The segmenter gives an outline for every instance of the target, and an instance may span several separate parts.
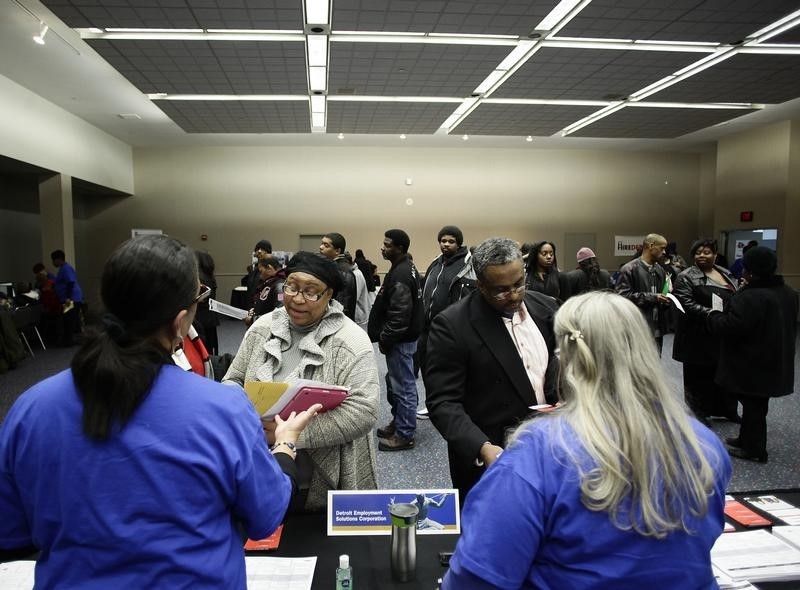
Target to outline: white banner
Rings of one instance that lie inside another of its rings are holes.
[[[639,236],[623,236],[617,235],[614,239],[614,256],[620,257],[623,256],[632,257],[636,251],[637,246],[641,246],[645,236],[641,235]]]

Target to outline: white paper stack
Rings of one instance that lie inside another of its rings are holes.
[[[711,550],[711,563],[734,582],[749,580],[750,582],[800,580],[800,550],[765,530],[758,530],[721,535]]]
[[[772,528],[772,534],[796,547],[796,548],[800,549],[800,526],[778,526]]]
[[[800,509],[787,502],[780,499],[773,495],[764,495],[753,497],[745,497],[744,500],[751,505],[784,522],[788,525],[800,525]]]

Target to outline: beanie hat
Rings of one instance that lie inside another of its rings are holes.
[[[458,227],[454,226],[444,226],[439,232],[437,236],[437,241],[441,240],[443,236],[448,235],[453,236],[455,239],[458,247],[461,247],[463,243],[463,236],[462,232]]]
[[[591,249],[587,247],[583,247],[578,250],[577,255],[577,262],[579,263],[585,260],[596,257],[595,253]]]
[[[318,253],[302,251],[295,254],[288,263],[285,269],[287,277],[294,272],[303,272],[312,275],[324,283],[328,287],[332,289],[334,298],[341,289],[343,284],[337,263]]]
[[[410,246],[410,239],[407,233],[400,229],[390,229],[385,232],[385,237],[390,238],[395,246],[402,247],[404,251],[407,252]]]
[[[767,278],[771,276],[775,273],[777,266],[777,258],[774,251],[764,246],[755,246],[748,250],[743,257],[743,263],[745,268],[758,278]]]

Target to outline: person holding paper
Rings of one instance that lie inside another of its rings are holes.
[[[442,586],[443,590],[463,589],[520,588],[639,590],[643,588],[716,589],[709,551],[723,530],[725,490],[732,474],[730,460],[716,435],[690,416],[668,384],[648,326],[634,304],[615,294],[597,291],[570,298],[555,315],[555,337],[560,354],[563,407],[524,423],[513,435],[510,444],[468,495],[462,515],[462,533]]]
[[[667,244],[667,240],[659,234],[648,234],[643,241],[641,255],[622,266],[615,284],[616,292],[631,301],[639,308],[651,330],[660,355],[662,349],[663,337],[667,330],[667,309],[671,301],[666,295],[671,291],[666,271],[659,263],[664,259]]]
[[[37,384],[19,397],[0,427],[0,556],[27,547],[41,551],[36,567],[36,585],[43,588],[241,588],[247,587],[240,524],[251,538],[259,539],[273,532],[283,519],[293,493],[294,443],[318,407],[279,423],[271,455],[258,418],[243,390],[230,388],[174,366],[169,355],[189,330],[199,303],[210,291],[200,285],[193,250],[164,235],[148,235],[127,241],[110,256],[101,278],[101,295],[106,311],[101,328],[91,332],[73,359],[70,368]]]
[[[258,319],[248,331],[223,381],[240,385],[252,381],[292,383],[302,378],[349,388],[349,395],[339,406],[318,416],[301,435],[297,445],[302,508],[306,510],[325,509],[328,489],[373,489],[377,487],[375,450],[371,432],[377,422],[379,387],[377,366],[372,346],[366,333],[343,313],[342,305],[333,298],[343,283],[336,262],[318,253],[298,252],[286,266],[286,279],[283,286],[284,306]],[[275,422],[266,422],[265,427],[271,439]]]
[[[740,422],[736,400],[722,387],[714,383],[719,354],[720,338],[711,333],[706,323],[706,318],[713,305],[714,296],[724,303],[736,292],[736,282],[727,270],[715,264],[717,249],[717,241],[710,238],[701,238],[693,243],[690,251],[694,265],[681,272],[675,283],[673,294],[681,303],[685,312],[677,314],[676,328],[673,344],[673,359],[683,363],[683,380],[686,403],[698,419],[707,424],[709,416],[722,416],[734,422]]]

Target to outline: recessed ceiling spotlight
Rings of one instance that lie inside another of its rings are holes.
[[[337,137],[339,140],[343,140],[344,139],[344,135],[341,131],[337,136]]]
[[[405,140],[407,138],[406,134],[402,133],[404,134],[400,134],[400,136],[399,136],[401,140]]]
[[[47,25],[41,22],[41,29],[39,35],[33,35],[33,39],[37,44],[41,45],[45,45],[45,36],[49,29]]]
[[[526,141],[528,142],[532,142],[533,140],[532,135],[531,137],[530,135],[526,137]]]
[[[466,134],[465,134],[462,136],[462,140],[466,141],[469,140],[469,136]]]

